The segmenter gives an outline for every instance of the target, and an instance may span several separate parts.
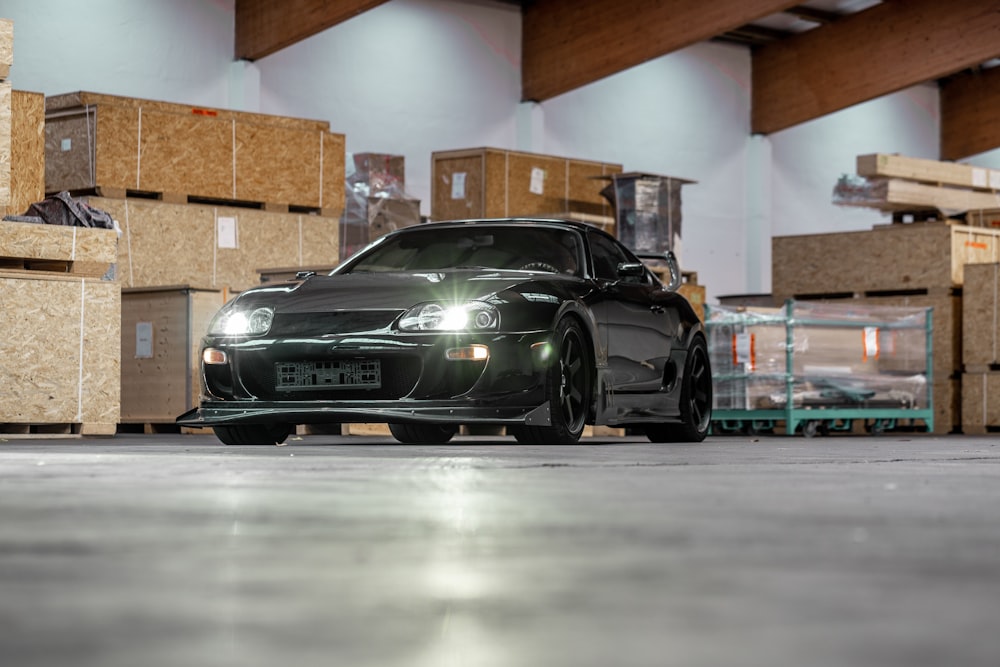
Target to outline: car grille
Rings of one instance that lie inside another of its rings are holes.
[[[328,334],[353,333],[377,331],[389,327],[402,311],[392,310],[361,310],[357,311],[336,311],[315,313],[279,313],[275,315],[269,334],[277,337],[298,336],[318,336]]]
[[[272,363],[265,366],[255,366],[253,374],[243,378],[244,386],[254,395],[263,400],[290,401],[336,400],[345,401],[368,400],[395,400],[407,395],[415,386],[419,378],[422,366],[418,356],[400,355],[376,357],[381,365],[381,387],[348,386],[306,390],[280,390],[276,388],[278,381],[276,366]]]

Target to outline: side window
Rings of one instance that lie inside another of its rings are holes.
[[[618,280],[617,268],[619,263],[624,263],[637,261],[624,252],[620,247],[605,237],[597,234],[591,233],[589,237],[596,278],[608,280]]]

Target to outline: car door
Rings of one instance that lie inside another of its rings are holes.
[[[607,348],[608,363],[612,373],[613,391],[621,392],[645,393],[658,391],[663,386],[664,366],[669,358],[672,343],[680,323],[676,309],[669,305],[670,295],[645,267],[639,275],[621,275],[619,266],[641,264],[640,260],[615,241],[601,234],[591,232],[589,242],[595,279],[599,287],[599,307],[594,309],[601,334]]]

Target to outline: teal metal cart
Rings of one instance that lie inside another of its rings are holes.
[[[860,422],[871,434],[900,429],[934,431],[932,309],[879,306],[861,303],[827,303],[787,300],[782,308],[739,308],[705,305],[705,316],[713,373],[713,433],[776,433],[782,426],[785,434],[801,434],[807,437],[841,431],[851,433]]]

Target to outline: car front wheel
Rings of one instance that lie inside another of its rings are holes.
[[[457,433],[457,427],[448,425],[428,424],[415,424],[395,423],[389,425],[390,432],[397,441],[406,444],[440,444],[448,442]]]
[[[682,378],[680,401],[680,423],[654,424],[646,427],[647,437],[653,442],[700,442],[704,440],[710,428],[713,397],[710,363],[706,343],[703,337],[699,335],[693,339],[688,351]]]
[[[230,426],[214,426],[213,430],[218,439],[227,445],[278,445],[284,442],[291,432],[291,424],[243,424]]]
[[[550,415],[551,426],[518,426],[507,428],[520,443],[551,444],[575,444],[583,432],[591,397],[591,355],[586,344],[586,339],[580,326],[575,320],[568,318],[560,321],[553,336],[555,359],[548,371],[546,391],[551,410]]]

